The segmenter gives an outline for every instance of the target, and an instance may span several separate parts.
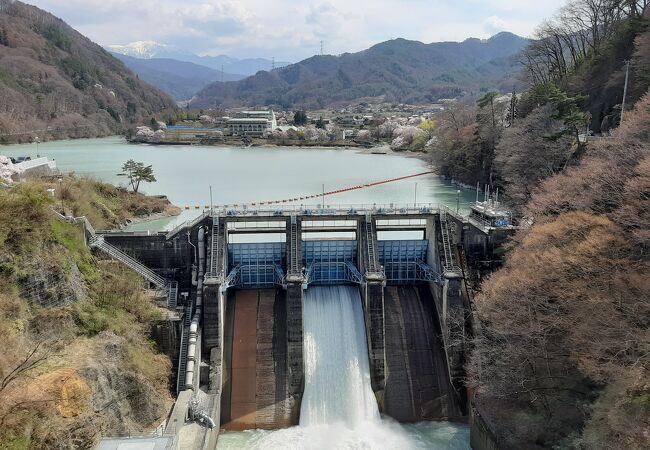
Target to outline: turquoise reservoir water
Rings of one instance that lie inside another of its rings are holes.
[[[125,184],[125,179],[117,175],[126,160],[131,159],[153,165],[157,182],[140,186],[143,193],[167,195],[175,205],[192,207],[176,219],[163,219],[133,226],[132,229],[153,229],[171,226],[200,214],[201,210],[194,209],[195,205],[210,205],[210,185],[213,192],[213,204],[236,204],[291,198],[321,193],[324,185],[327,191],[409,175],[429,170],[427,164],[420,159],[389,155],[365,154],[351,149],[333,149],[256,147],[250,148],[195,146],[163,146],[133,145],[118,137],[98,139],[59,141],[40,144],[38,150],[39,155],[55,159],[60,170],[93,177],[114,184]],[[434,174],[326,197],[326,204],[362,204],[415,203],[443,203],[454,209],[459,201],[461,212],[465,211],[469,202],[474,200],[474,191],[462,189],[459,195],[457,187]],[[8,156],[37,155],[36,144],[0,146],[0,153]],[[309,204],[318,204],[319,200],[310,200]]]

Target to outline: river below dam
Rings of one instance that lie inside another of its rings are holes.
[[[331,149],[284,147],[253,147],[249,148],[181,145],[167,146],[137,145],[129,144],[121,137],[57,141],[35,144],[0,146],[0,153],[9,156],[44,156],[55,160],[60,171],[94,178],[117,185],[126,185],[125,178],[117,175],[125,161],[132,159],[153,167],[157,182],[142,185],[140,191],[152,195],[166,195],[172,203],[183,208],[190,206],[179,217],[159,219],[131,225],[132,230],[155,230],[171,228],[200,214],[204,206],[210,204],[210,185],[213,205],[252,203],[318,194],[324,189],[330,191],[419,173],[429,170],[427,163],[421,159],[368,153],[353,149]],[[440,203],[467,213],[469,202],[475,200],[475,191],[459,188],[438,176],[433,174],[326,197],[326,205],[355,204],[387,204]],[[320,199],[312,199],[308,204],[319,205]]]

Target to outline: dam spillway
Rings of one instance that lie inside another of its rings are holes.
[[[299,425],[271,432],[258,430],[241,433],[224,433],[220,438],[217,448],[226,450],[243,448],[260,450],[311,449],[331,449],[350,450],[363,449],[392,450],[463,449],[463,433],[461,429],[448,424],[414,425],[401,425],[391,419],[381,417],[371,386],[362,301],[358,287],[352,286],[316,286],[308,289],[305,296],[304,323],[305,385]]]
[[[223,428],[230,431],[239,431],[249,429],[276,429],[292,425],[291,410],[288,400],[286,368],[286,315],[284,311],[284,294],[276,289],[235,290],[229,297],[226,313],[227,321],[225,325],[223,369],[224,376],[221,400],[221,420]]]
[[[387,376],[384,399],[386,413],[400,422],[417,422],[423,419],[435,419],[445,417],[460,417],[459,399],[450,382],[441,338],[441,330],[435,318],[434,301],[429,290],[425,287],[409,286],[390,286],[386,288],[385,303],[385,319],[386,359]]]
[[[301,406],[300,425],[304,427],[333,424],[343,422],[354,428],[363,422],[379,420],[379,413],[375,397],[371,387],[366,338],[360,294],[355,286],[317,286],[307,290],[304,305],[304,333],[305,389]]]

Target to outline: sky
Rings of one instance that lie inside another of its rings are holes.
[[[294,62],[319,53],[321,40],[326,54],[360,51],[380,42],[399,37],[425,42],[460,41],[470,37],[487,38],[501,31],[508,31],[524,36],[530,36],[543,19],[550,17],[566,0],[276,0],[23,0],[55,14],[100,45],[125,44],[136,41],[150,40],[190,50],[201,55],[227,55],[240,58],[259,57]]]

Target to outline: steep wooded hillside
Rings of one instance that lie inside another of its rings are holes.
[[[597,450],[650,448],[650,294],[650,214],[650,92],[648,88],[648,24],[650,3],[644,0],[618,1],[571,0],[536,33],[538,38],[524,54],[534,86],[504,109],[509,119],[495,127],[491,112],[495,110],[489,98],[478,105],[477,121],[467,120],[457,129],[460,110],[449,115],[446,135],[452,138],[442,147],[460,163],[466,157],[498,183],[506,201],[526,218],[508,246],[504,266],[482,283],[474,301],[474,349],[468,369],[476,406],[496,436],[499,449],[572,449]],[[582,133],[590,123],[595,127],[603,123],[606,117],[612,134],[586,139]],[[624,77],[621,67],[625,58],[630,58],[627,104],[621,118]],[[464,139],[462,144],[453,143],[454,135]]]
[[[504,267],[485,282],[475,302],[477,316],[482,325],[470,367],[482,412],[499,436],[499,448],[510,449],[574,448],[579,449],[647,449],[650,445],[650,327],[650,262],[648,257],[650,220],[649,209],[650,175],[650,93],[639,101],[622,126],[613,132],[613,137],[592,143],[580,165],[545,180],[527,205],[527,215],[536,221],[533,227],[518,232]]]
[[[244,105],[275,105],[283,107],[298,106],[308,108],[317,108],[347,103],[356,100],[370,99],[406,103],[423,103],[489,89],[512,91],[519,71],[519,65],[515,57],[527,44],[528,40],[509,33],[501,33],[485,41],[470,39],[460,43],[448,42],[427,44],[403,39],[396,39],[378,44],[365,51],[337,56],[316,56],[271,72],[260,72],[253,76],[237,82],[213,83],[197,94],[197,100],[191,104],[196,107]]]
[[[42,139],[73,137],[90,137],[117,133],[126,126],[152,114],[174,106],[173,101],[165,94],[141,81],[118,60],[56,17],[35,7],[13,0],[0,0],[0,110],[0,142],[17,142],[31,140],[35,134]]]

